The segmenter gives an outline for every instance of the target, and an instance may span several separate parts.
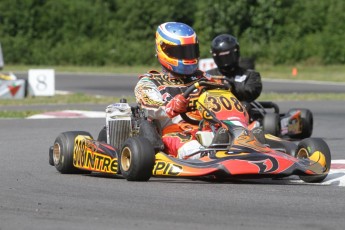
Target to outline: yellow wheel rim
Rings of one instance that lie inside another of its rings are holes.
[[[61,148],[59,144],[57,143],[55,143],[53,149],[53,157],[54,165],[58,165],[60,161],[61,152]]]
[[[302,148],[298,151],[297,156],[297,158],[301,159],[305,159],[309,157],[308,151],[304,148]]]
[[[121,159],[122,170],[127,171],[129,170],[131,163],[131,150],[127,147],[126,147],[122,150]]]

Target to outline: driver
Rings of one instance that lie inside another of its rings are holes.
[[[214,61],[218,68],[216,68],[206,71],[211,75],[222,75],[230,79],[232,88],[232,92],[240,101],[249,103],[253,101],[259,97],[261,93],[262,89],[262,85],[261,78],[260,74],[254,70],[244,69],[239,66],[240,52],[240,48],[239,44],[237,40],[234,36],[227,34],[221,34],[213,39],[211,46],[211,51]]]
[[[183,23],[175,22],[167,22],[158,26],[155,37],[156,56],[162,67],[161,73],[154,70],[140,76],[140,79],[135,88],[135,93],[136,99],[140,107],[145,111],[146,115],[149,120],[158,120],[162,134],[162,140],[164,144],[166,153],[175,157],[182,159],[195,159],[200,158],[199,152],[201,145],[196,139],[195,135],[197,128],[183,121],[179,114],[186,112],[188,107],[189,99],[185,99],[182,94],[186,89],[197,81],[203,78],[208,79],[209,75],[198,69],[199,51],[198,39],[194,30],[189,26]]]

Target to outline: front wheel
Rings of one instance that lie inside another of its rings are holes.
[[[309,159],[320,164],[324,169],[324,170],[321,175],[300,176],[300,179],[306,182],[311,183],[318,183],[323,181],[327,176],[330,169],[331,161],[331,155],[330,150],[327,144],[323,139],[319,138],[309,138],[302,140],[298,145],[295,157],[301,159]]]
[[[52,162],[58,171],[63,174],[72,173],[90,173],[89,171],[85,171],[74,167],[73,162],[73,158],[74,144],[75,138],[79,135],[87,136],[91,138],[92,138],[91,134],[87,132],[81,131],[70,131],[68,132],[64,132],[59,135],[56,139],[53,146],[52,157]]]
[[[128,138],[123,145],[119,158],[121,172],[124,177],[129,181],[148,181],[152,175],[153,168],[155,163],[155,153],[154,149],[150,143],[148,139],[139,136],[137,137]]]

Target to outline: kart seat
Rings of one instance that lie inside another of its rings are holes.
[[[217,130],[213,139],[209,147],[212,147],[229,146],[233,143],[232,142],[233,139],[227,129],[221,127]]]

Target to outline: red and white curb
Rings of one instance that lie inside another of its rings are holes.
[[[27,119],[43,119],[62,118],[105,118],[105,112],[92,111],[72,110],[64,110],[62,111],[58,111],[48,112],[40,114],[38,114],[27,117]]]
[[[331,163],[331,168],[328,175],[324,180],[323,182],[319,183],[312,184],[315,185],[320,185],[339,186],[345,186],[345,160],[332,160]],[[292,183],[305,183],[296,176],[289,177],[289,180],[290,178]]]
[[[331,164],[331,168],[329,173],[328,175],[322,183],[322,184],[327,185],[345,186],[345,160],[332,160]]]

